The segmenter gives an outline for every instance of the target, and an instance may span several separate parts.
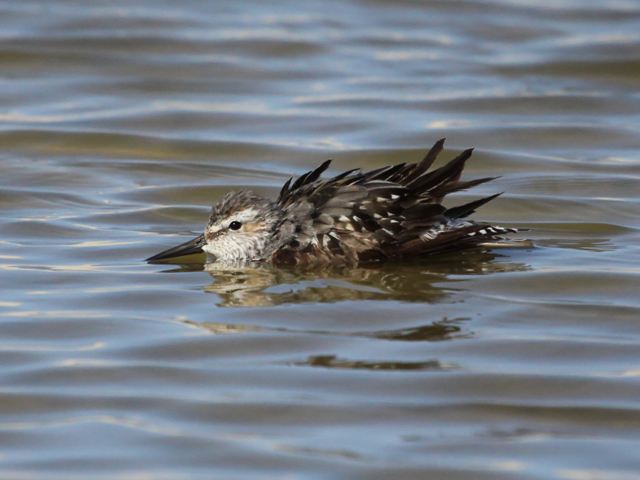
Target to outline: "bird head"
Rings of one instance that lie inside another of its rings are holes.
[[[254,261],[261,261],[278,246],[281,237],[279,229],[284,213],[276,204],[249,191],[228,193],[214,205],[203,234],[189,241],[164,251],[147,259],[151,263],[203,252],[207,254],[207,263],[215,262],[224,265],[245,265]]]
[[[221,263],[246,263],[256,260],[261,260],[265,253],[272,245],[281,216],[280,209],[270,201],[247,191],[228,193],[212,208],[212,212],[204,231],[204,244],[202,248],[208,255],[209,259]]]

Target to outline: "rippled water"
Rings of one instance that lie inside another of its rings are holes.
[[[8,2],[0,3],[0,340],[0,478],[209,478],[508,479],[629,480],[640,472],[640,199],[640,3],[633,1],[386,1],[342,2]],[[458,196],[452,203],[502,190],[507,193],[478,212],[477,218],[528,228],[537,248],[449,255],[417,264],[300,276],[285,271],[205,272],[194,266],[147,265],[141,259],[189,238],[206,220],[208,205],[229,189],[249,187],[273,195],[291,173],[300,174],[328,157],[335,159],[333,171],[413,160],[442,135],[449,138],[445,158],[466,147],[477,146],[466,177],[501,175],[499,180]]]

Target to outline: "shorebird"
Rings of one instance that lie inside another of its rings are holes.
[[[471,157],[473,149],[465,150],[440,168],[430,169],[443,147],[445,139],[441,139],[431,148],[420,162],[396,164],[365,172],[355,168],[328,179],[320,178],[330,164],[330,159],[295,180],[289,178],[274,201],[247,191],[232,192],[225,195],[214,205],[204,232],[192,240],[161,252],[147,259],[148,262],[159,262],[196,253],[206,253],[207,264],[238,267],[263,264],[306,267],[353,266],[393,260],[412,260],[439,253],[477,247],[513,246],[505,235],[519,230],[466,219],[478,208],[497,197],[500,193],[450,208],[443,206],[442,201],[446,195],[491,181],[498,177],[488,177],[465,181],[460,180],[466,161]]]

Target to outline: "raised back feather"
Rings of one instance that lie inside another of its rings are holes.
[[[358,170],[351,170],[326,180],[319,180],[319,176],[329,167],[329,161],[300,177],[291,185],[291,178],[281,190],[277,203],[299,224],[300,241],[286,248],[287,257],[296,258],[296,263],[306,263],[325,258],[331,261],[339,260],[348,263],[358,263],[434,253],[450,249],[472,247],[490,240],[496,241],[509,230],[485,224],[459,220],[474,212],[478,208],[499,195],[494,195],[448,209],[440,203],[447,194],[488,182],[497,177],[489,177],[466,181],[460,180],[463,169],[473,150],[465,150],[440,168],[430,170],[444,146],[444,139],[440,139],[419,163],[402,163],[380,168],[363,173]]]

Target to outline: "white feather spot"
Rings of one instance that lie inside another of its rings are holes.
[[[340,215],[339,219],[338,220],[342,222],[348,222],[351,220],[348,217],[344,215]]]
[[[400,198],[400,195],[395,194],[391,194],[391,198],[392,200],[396,200]]]
[[[476,232],[472,232],[468,233],[468,236],[472,237],[476,235]]]
[[[482,229],[477,232],[481,235],[484,235],[488,232],[484,229]]]
[[[378,214],[379,213],[374,213],[373,216],[375,219],[379,219],[383,218],[382,215]]]
[[[438,234],[438,232],[433,230],[428,230],[420,235],[420,238],[424,241],[432,240],[436,238]]]

